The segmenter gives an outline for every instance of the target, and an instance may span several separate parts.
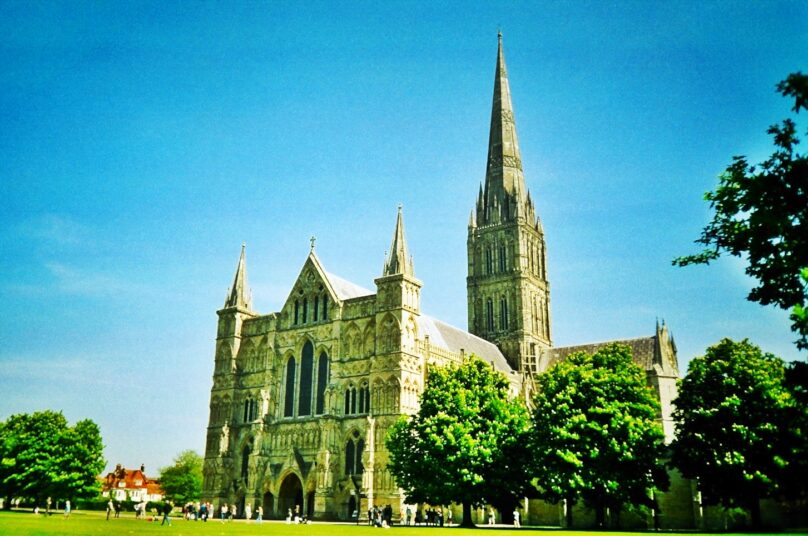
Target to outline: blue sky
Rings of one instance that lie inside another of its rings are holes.
[[[247,243],[248,269],[256,309],[264,313],[278,310],[308,253],[310,235],[317,235],[317,252],[327,270],[371,289],[390,243],[398,203],[403,203],[408,242],[423,289],[423,311],[465,328],[466,223],[484,172],[498,28],[502,29],[525,175],[547,235],[553,339],[560,345],[651,335],[656,318],[664,318],[675,335],[681,366],[723,337],[746,338],[787,359],[805,359],[794,347],[786,313],[744,301],[751,284],[739,259],[723,260],[709,267],[673,268],[671,258],[698,250],[692,242],[710,217],[702,197],[737,153],[759,162],[772,151],[765,128],[789,115],[790,103],[774,93],[774,84],[792,71],[808,69],[808,5],[804,2],[692,2],[274,2],[0,3],[0,420],[15,412],[62,408],[70,421],[90,417],[101,425],[109,464],[164,466],[183,448],[203,449],[212,370],[216,315],[233,276],[241,243]]]

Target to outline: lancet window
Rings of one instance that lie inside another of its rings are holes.
[[[251,451],[249,444],[244,447],[244,450],[242,451],[241,470],[241,476],[243,479],[247,479],[249,471],[249,458]]]
[[[294,413],[295,385],[296,373],[296,362],[293,356],[287,360],[285,386],[284,409],[284,417],[292,417]]]
[[[508,329],[508,305],[506,297],[500,297],[500,329],[504,330]]]
[[[328,354],[324,351],[322,351],[318,359],[316,396],[315,407],[315,413],[319,415],[325,413],[325,392],[328,384],[329,376],[329,371]]]
[[[258,401],[250,397],[244,400],[243,409],[242,421],[246,423],[254,421],[257,417],[258,413]]]
[[[362,456],[364,449],[364,440],[360,436],[359,431],[354,431],[351,438],[348,439],[345,450],[345,475],[360,475],[364,470],[362,460]]]
[[[298,416],[306,416],[311,415],[312,395],[313,369],[313,344],[308,340],[304,345],[302,351],[298,403]]]

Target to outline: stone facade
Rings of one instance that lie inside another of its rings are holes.
[[[392,246],[374,293],[326,272],[313,247],[281,311],[263,316],[252,310],[247,289],[246,260],[243,247],[232,289],[219,316],[215,364],[204,469],[204,498],[216,504],[236,504],[241,513],[245,504],[262,505],[267,517],[285,517],[290,509],[318,519],[347,519],[370,504],[390,504],[399,513],[403,499],[387,468],[388,455],[384,443],[388,429],[400,415],[416,412],[428,365],[460,364],[471,352],[482,357],[510,376],[515,397],[521,388],[521,377],[512,371],[497,346],[421,313],[420,306],[421,282],[415,278],[412,261],[407,254],[402,213],[399,208]]]
[[[245,504],[262,505],[267,518],[286,517],[289,511],[322,519],[349,519],[373,505],[391,504],[396,515],[403,509],[403,497],[387,469],[388,453],[384,445],[388,429],[402,415],[416,413],[428,366],[460,363],[473,353],[491,363],[509,379],[513,396],[529,397],[533,377],[575,350],[594,350],[603,343],[563,348],[552,347],[546,246],[543,229],[524,179],[500,36],[495,75],[494,94],[486,175],[468,224],[468,333],[422,313],[420,305],[421,282],[416,278],[406,242],[402,212],[399,206],[392,242],[381,276],[375,280],[375,291],[367,290],[325,271],[313,245],[281,311],[262,315],[252,309],[247,280],[245,251],[243,246],[234,281],[219,316],[205,455],[203,497],[216,505],[235,504],[241,513]],[[675,345],[665,326],[660,324],[650,337],[620,341],[632,346],[635,361],[643,367],[663,409],[659,416],[668,439],[672,438],[671,401],[675,397],[678,374]],[[526,522],[548,522],[563,519],[558,506],[531,504],[526,510]]]

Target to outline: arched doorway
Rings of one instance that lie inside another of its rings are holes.
[[[274,495],[270,492],[265,492],[263,499],[263,504],[264,514],[265,518],[272,518],[277,517],[274,510],[275,504]]]
[[[356,499],[354,495],[350,495],[348,502],[347,509],[347,515],[345,519],[350,520],[354,519],[354,515],[357,515],[356,519],[358,519],[357,503]]]
[[[301,481],[294,473],[291,473],[284,478],[279,490],[278,501],[278,514],[282,517],[286,517],[289,510],[294,514],[302,515],[303,511],[303,491]]]
[[[306,514],[309,519],[313,518],[314,514],[315,504],[315,491],[310,491],[306,497]]]

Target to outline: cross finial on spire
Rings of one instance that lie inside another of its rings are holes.
[[[315,248],[316,238],[316,236],[312,235],[310,238],[310,244],[311,242],[310,251],[312,251],[313,252]]]

